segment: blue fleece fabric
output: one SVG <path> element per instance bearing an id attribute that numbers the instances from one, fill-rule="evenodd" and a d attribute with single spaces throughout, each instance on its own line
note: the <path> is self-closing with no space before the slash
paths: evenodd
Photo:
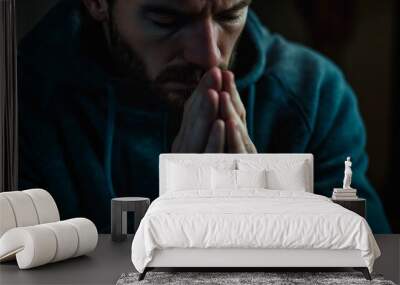
<path id="1" fill-rule="evenodd" d="M 158 154 L 169 152 L 174 137 L 167 129 L 171 114 L 165 106 L 155 104 L 148 108 L 126 106 L 117 100 L 118 89 L 115 80 L 87 53 L 81 53 L 81 21 L 78 0 L 61 1 L 27 36 L 20 44 L 18 63 L 19 79 L 20 166 L 19 189 L 41 187 L 47 189 L 55 198 L 63 219 L 82 215 L 94 221 L 100 232 L 108 232 L 110 228 L 110 199 L 116 196 L 143 196 L 155 199 L 158 195 Z M 339 70 L 333 63 L 310 49 L 289 42 L 278 35 L 270 33 L 259 21 L 255 14 L 250 11 L 244 33 L 251 48 L 237 55 L 245 65 L 247 71 L 237 78 L 237 85 L 246 109 L 247 121 L 249 134 L 259 153 L 313 153 L 315 166 L 315 193 L 330 196 L 333 188 L 342 186 L 345 158 L 351 155 L 353 163 L 353 187 L 358 189 L 359 196 L 367 199 L 368 222 L 375 233 L 389 233 L 390 229 L 379 198 L 366 177 L 368 158 L 365 150 L 366 133 L 354 93 Z M 132 96 L 146 96 L 144 93 Z"/>

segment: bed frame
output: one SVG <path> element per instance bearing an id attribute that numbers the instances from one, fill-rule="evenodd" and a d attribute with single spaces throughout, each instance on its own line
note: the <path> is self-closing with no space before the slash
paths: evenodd
<path id="1" fill-rule="evenodd" d="M 239 249 L 235 248 L 229 249 L 188 249 L 174 248 L 172 249 L 156 250 L 152 260 L 148 265 L 143 273 L 140 274 L 139 280 L 143 279 L 147 272 L 156 268 L 169 269 L 173 268 L 180 269 L 191 269 L 213 271 L 216 269 L 225 271 L 234 269 L 234 271 L 264 271 L 271 268 L 288 270 L 298 268 L 304 269 L 307 268 L 313 269 L 318 268 L 319 270 L 326 269 L 354 268 L 354 270 L 361 271 L 367 280 L 372 279 L 359 250 L 330 250 L 308 249 Z"/>
<path id="2" fill-rule="evenodd" d="M 143 280 L 148 271 L 156 269 L 182 269 L 183 271 L 189 269 L 212 271 L 221 269 L 231 271 L 262 271 L 281 268 L 290 269 L 308 269 L 324 269 L 354 268 L 354 270 L 361 271 L 367 280 L 371 280 L 371 276 L 359 250 L 340 250 L 318 249 L 270 249 L 228 248 L 218 249 L 212 248 L 208 249 L 186 248 L 171 248 L 169 249 L 156 250 L 152 260 L 145 269 L 139 276 L 139 280 Z M 161 154 L 159 164 L 160 185 L 159 192 L 161 196 L 165 192 L 167 160 L 183 160 L 187 159 L 192 161 L 197 160 L 201 163 L 204 162 L 212 165 L 213 161 L 222 160 L 234 160 L 239 158 L 248 159 L 260 159 L 268 161 L 290 160 L 292 161 L 303 160 L 307 162 L 309 171 L 308 176 L 309 182 L 309 187 L 306 191 L 313 193 L 313 154 Z"/>

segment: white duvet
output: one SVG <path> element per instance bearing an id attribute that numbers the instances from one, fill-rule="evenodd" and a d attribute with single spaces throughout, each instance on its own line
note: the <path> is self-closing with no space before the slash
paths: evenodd
<path id="1" fill-rule="evenodd" d="M 305 192 L 283 191 L 255 189 L 237 191 L 212 193 L 193 191 L 187 191 L 167 193 L 154 201 L 149 208 L 136 233 L 132 245 L 132 261 L 136 269 L 141 273 L 152 258 L 155 249 L 176 248 L 271 248 L 278 249 L 282 248 L 321 249 L 358 249 L 370 272 L 372 271 L 374 260 L 380 256 L 380 252 L 369 226 L 364 218 L 334 203 L 326 197 Z"/>

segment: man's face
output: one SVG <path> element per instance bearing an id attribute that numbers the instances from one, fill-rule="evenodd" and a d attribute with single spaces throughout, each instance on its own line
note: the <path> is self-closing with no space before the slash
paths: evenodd
<path id="1" fill-rule="evenodd" d="M 195 89 L 203 74 L 212 67 L 229 68 L 235 48 L 246 21 L 248 8 L 251 0 L 115 0 L 111 10 L 111 45 L 114 55 L 125 70 L 144 78 L 161 99 L 175 105 L 182 105 Z"/>

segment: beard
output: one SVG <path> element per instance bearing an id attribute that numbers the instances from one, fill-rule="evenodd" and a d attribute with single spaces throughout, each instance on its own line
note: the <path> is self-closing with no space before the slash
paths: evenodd
<path id="1" fill-rule="evenodd" d="M 182 109 L 184 104 L 194 92 L 202 77 L 208 71 L 197 65 L 188 63 L 179 65 L 168 66 L 159 73 L 154 80 L 150 79 L 144 62 L 138 54 L 124 41 L 111 17 L 110 18 L 109 28 L 110 34 L 110 40 L 109 47 L 113 64 L 113 70 L 118 77 L 128 80 L 135 89 L 139 87 L 142 92 L 139 96 L 145 96 L 148 98 L 142 98 L 150 102 L 165 104 L 174 109 Z M 232 68 L 236 59 L 237 43 L 236 43 L 228 64 L 218 66 L 223 70 Z M 175 89 L 166 87 L 167 83 L 172 84 L 178 83 L 181 88 Z"/>

